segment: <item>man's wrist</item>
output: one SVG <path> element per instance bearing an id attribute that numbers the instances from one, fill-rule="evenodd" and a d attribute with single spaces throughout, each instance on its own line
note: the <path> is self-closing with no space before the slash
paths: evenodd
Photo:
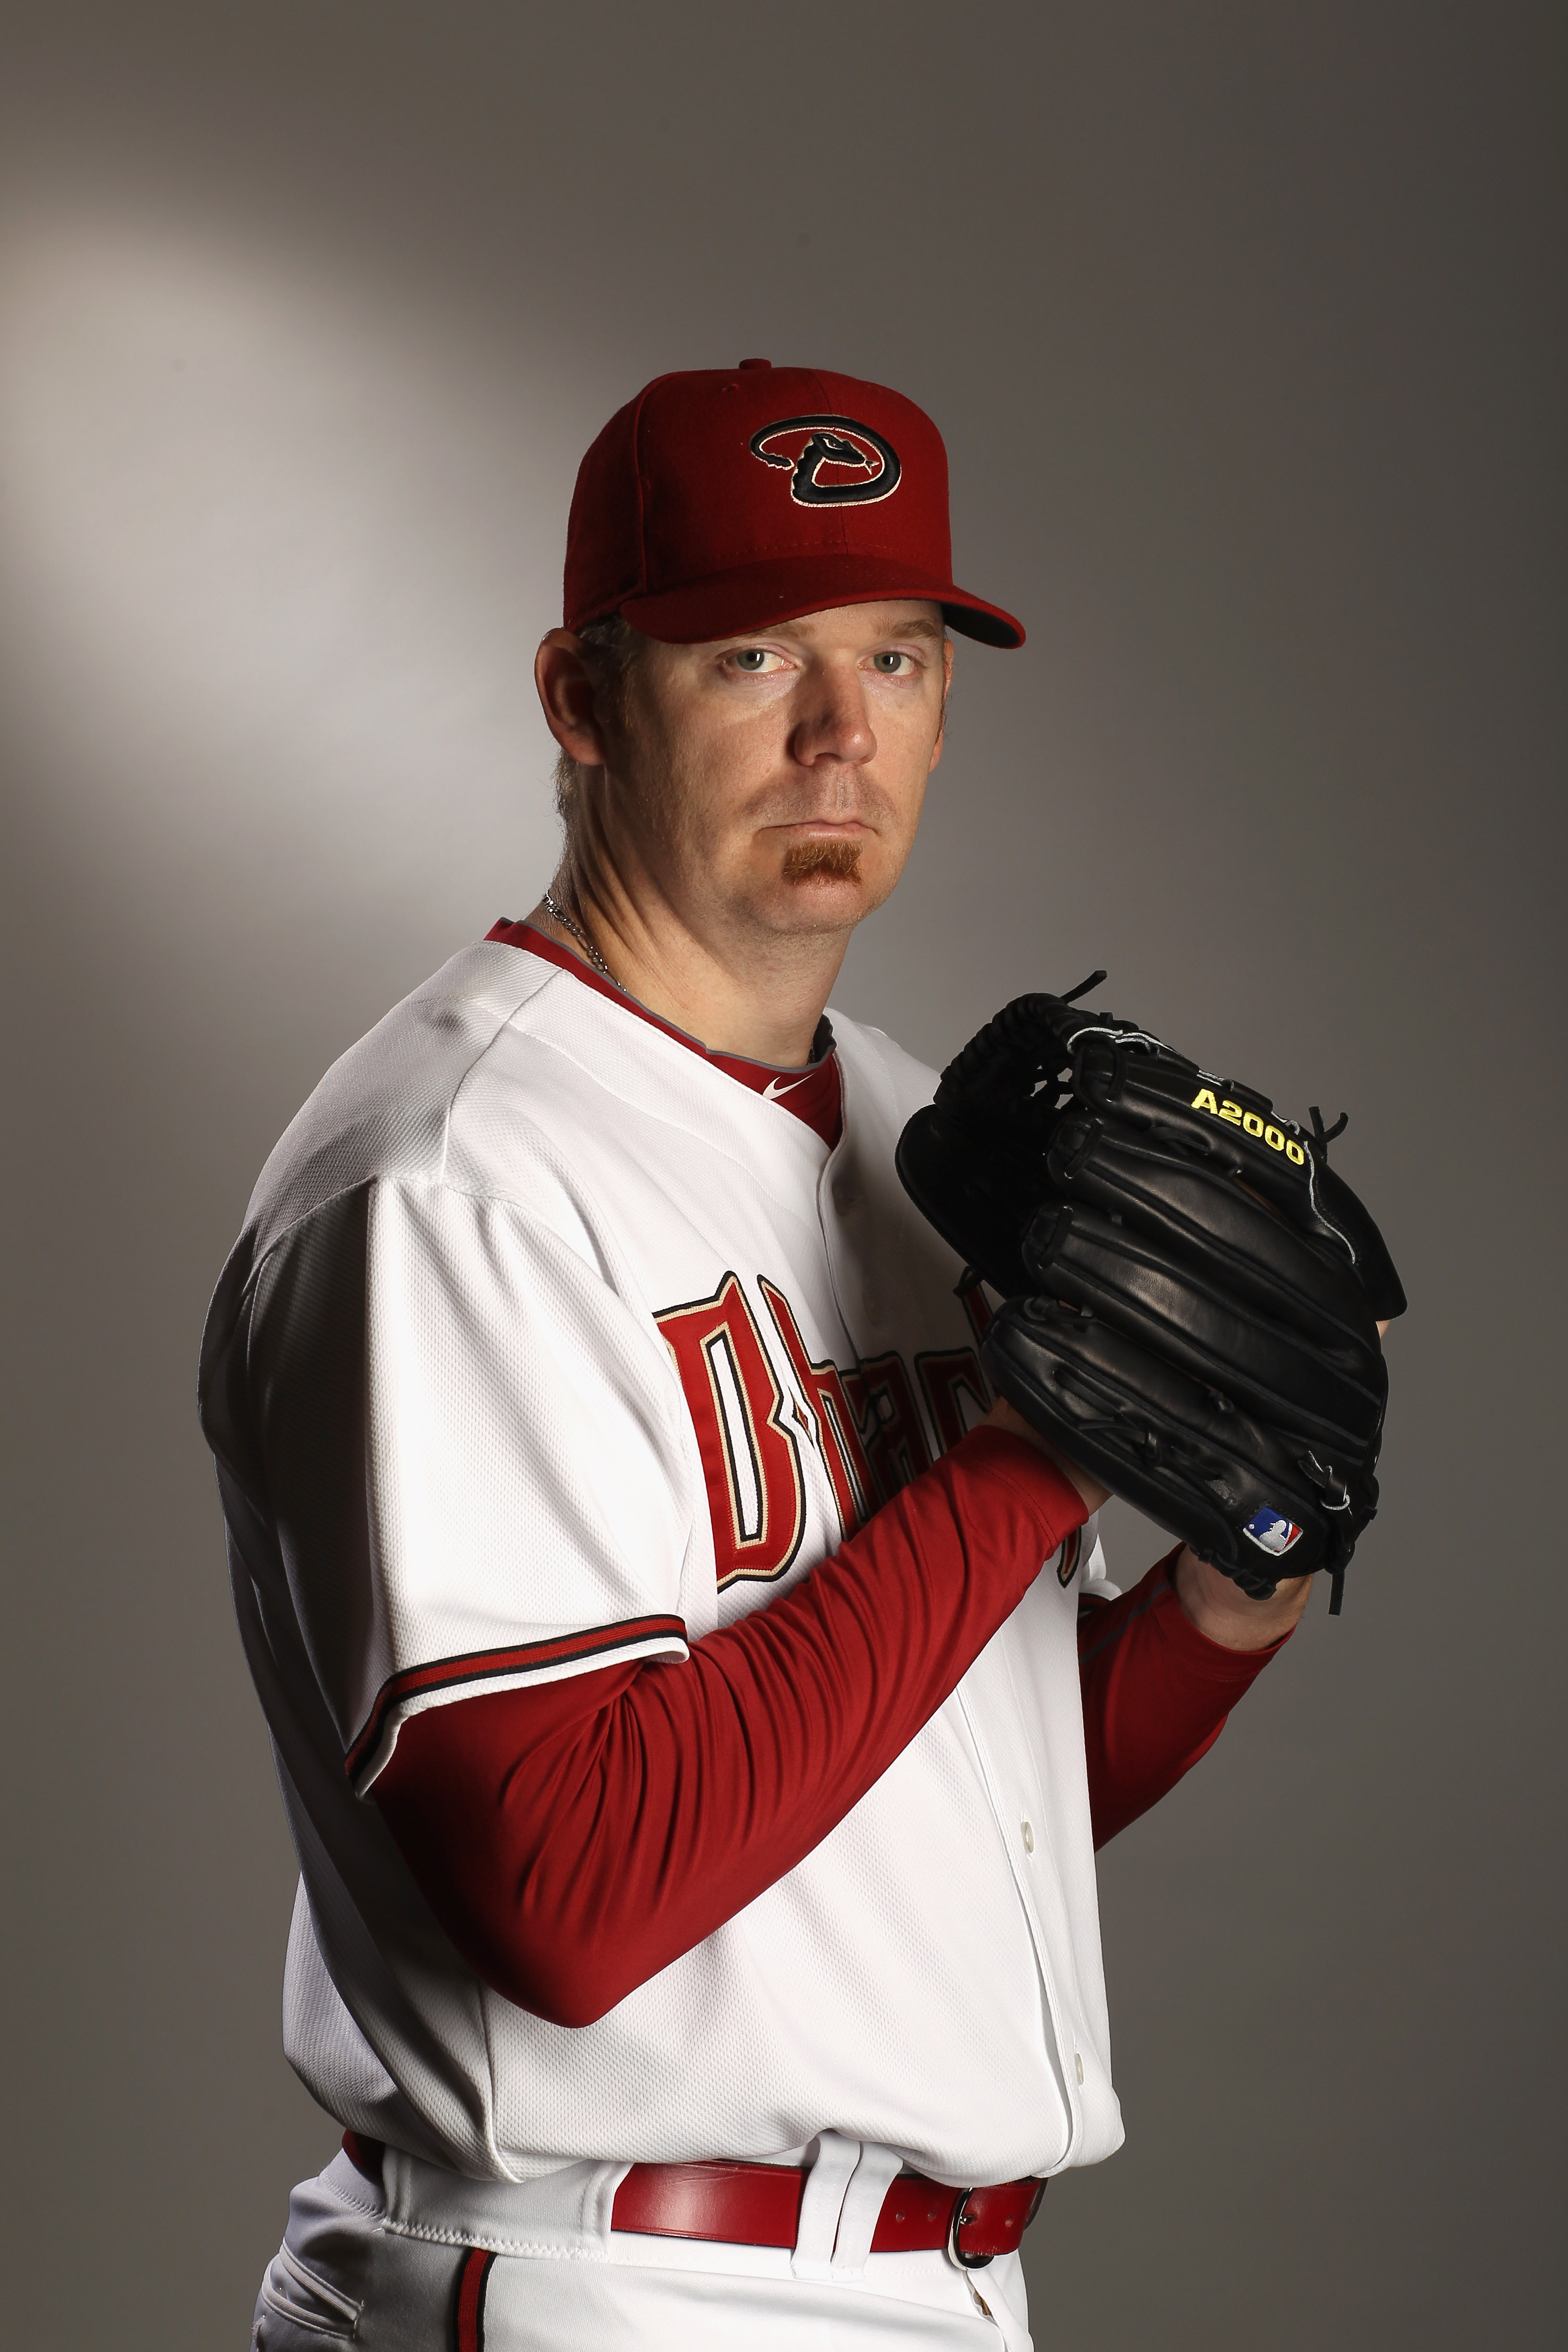
<path id="1" fill-rule="evenodd" d="M 1312 1580 L 1310 1576 L 1283 1580 L 1268 1601 L 1254 1600 L 1223 1572 L 1200 1559 L 1185 1546 L 1171 1567 L 1171 1580 L 1184 1615 L 1206 1638 L 1222 1647 L 1240 1652 L 1266 1650 L 1288 1636 L 1294 1629 L 1305 1609 Z"/>
<path id="2" fill-rule="evenodd" d="M 1024 1439 L 1058 1468 L 1082 1498 L 1088 1513 L 1092 1514 L 1110 1498 L 1110 1490 L 1060 1451 L 1054 1444 L 1043 1436 L 1005 1397 L 997 1397 L 982 1426 L 988 1425 Z"/>

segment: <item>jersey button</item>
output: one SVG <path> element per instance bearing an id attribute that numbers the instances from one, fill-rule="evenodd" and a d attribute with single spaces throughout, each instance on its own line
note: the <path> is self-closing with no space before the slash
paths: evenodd
<path id="1" fill-rule="evenodd" d="M 1035 1837 L 1031 1822 L 1026 1819 L 1021 1822 L 1021 1831 L 1022 1840 L 1026 1853 L 1032 1853 L 1035 1848 Z"/>

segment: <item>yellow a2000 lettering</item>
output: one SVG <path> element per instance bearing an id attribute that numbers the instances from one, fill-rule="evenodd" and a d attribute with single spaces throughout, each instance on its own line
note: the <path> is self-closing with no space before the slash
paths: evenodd
<path id="1" fill-rule="evenodd" d="M 1227 1123 L 1241 1126 L 1249 1136 L 1263 1142 L 1270 1150 L 1283 1153 L 1292 1164 L 1301 1168 L 1307 1162 L 1303 1146 L 1274 1124 L 1265 1122 L 1259 1114 L 1245 1111 L 1241 1106 L 1228 1098 L 1219 1098 L 1206 1087 L 1200 1089 L 1189 1107 L 1205 1112 Z"/>

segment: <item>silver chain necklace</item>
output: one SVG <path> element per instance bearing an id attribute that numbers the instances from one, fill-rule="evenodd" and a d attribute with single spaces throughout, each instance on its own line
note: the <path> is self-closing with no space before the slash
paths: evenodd
<path id="1" fill-rule="evenodd" d="M 593 965 L 616 987 L 621 986 L 588 933 L 565 909 L 548 888 L 543 895 L 543 903 L 547 911 L 557 923 L 577 940 Z"/>

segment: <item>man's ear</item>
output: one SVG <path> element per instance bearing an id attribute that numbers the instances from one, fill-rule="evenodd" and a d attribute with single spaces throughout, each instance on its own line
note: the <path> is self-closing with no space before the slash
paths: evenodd
<path id="1" fill-rule="evenodd" d="M 584 767 L 602 767 L 605 762 L 605 745 L 595 716 L 595 690 L 577 635 L 563 628 L 550 630 L 538 647 L 534 667 L 536 687 L 547 725 L 563 751 Z"/>
<path id="2" fill-rule="evenodd" d="M 954 647 L 951 635 L 943 639 L 943 683 L 942 707 L 938 729 L 928 768 L 928 774 L 934 772 L 942 758 L 944 747 L 946 709 L 952 682 L 954 663 Z"/>

